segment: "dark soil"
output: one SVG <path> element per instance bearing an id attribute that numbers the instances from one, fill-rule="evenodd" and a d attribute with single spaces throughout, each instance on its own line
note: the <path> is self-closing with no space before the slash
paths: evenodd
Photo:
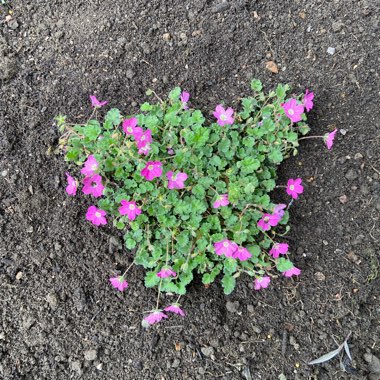
<path id="1" fill-rule="evenodd" d="M 380 202 L 380 133 L 378 113 L 379 77 L 379 9 L 377 0 L 237 0 L 224 3 L 214 0 L 201 1 L 115 0 L 15 0 L 1 7 L 0 20 L 0 363 L 0 379 L 237 379 L 278 379 L 282 373 L 288 379 L 380 379 L 375 368 L 369 366 L 363 357 L 369 353 L 380 357 L 379 290 Z M 233 296 L 224 296 L 219 283 L 205 289 L 198 282 L 191 286 L 183 305 L 189 315 L 184 319 L 174 317 L 146 331 L 141 327 L 142 311 L 151 309 L 156 293 L 143 287 L 143 269 L 135 268 L 129 275 L 130 289 L 119 295 L 108 285 L 108 277 L 131 262 L 130 254 L 121 249 L 117 232 L 110 228 L 97 229 L 85 221 L 86 198 L 68 198 L 64 191 L 66 165 L 62 156 L 54 154 L 59 136 L 52 117 L 61 112 L 81 121 L 90 115 L 88 95 L 95 93 L 126 112 L 134 112 L 150 87 L 163 96 L 177 84 L 190 91 L 192 104 L 208 112 L 222 99 L 230 105 L 248 92 L 251 78 L 260 78 L 270 90 L 277 82 L 291 83 L 296 93 L 309 88 L 316 92 L 315 107 L 309 118 L 313 134 L 320 135 L 336 127 L 342 129 L 331 152 L 318 140 L 303 140 L 298 156 L 281 166 L 280 181 L 299 176 L 305 180 L 305 192 L 292 209 L 290 243 L 296 265 L 304 271 L 298 280 L 277 279 L 268 291 L 254 292 L 249 278 L 242 278 Z M 322 366 L 307 366 L 307 362 L 337 347 L 351 330 L 350 346 L 357 375 L 343 371 L 337 358 Z M 265 62 L 274 60 L 280 68 L 277 75 L 265 70 Z M 10 6 L 14 19 L 4 21 Z M 326 50 L 336 48 L 332 56 Z"/>

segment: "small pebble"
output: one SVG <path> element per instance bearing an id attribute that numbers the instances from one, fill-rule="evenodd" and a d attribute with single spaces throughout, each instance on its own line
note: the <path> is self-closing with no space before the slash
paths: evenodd
<path id="1" fill-rule="evenodd" d="M 97 350 L 91 349 L 92 350 L 88 350 L 84 352 L 84 356 L 85 360 L 90 361 L 94 361 L 97 357 Z"/>
<path id="2" fill-rule="evenodd" d="M 339 131 L 343 136 L 346 135 L 347 131 L 348 130 L 342 129 L 339 130 Z"/>
<path id="3" fill-rule="evenodd" d="M 330 55 L 334 55 L 335 53 L 335 48 L 331 47 L 330 46 L 327 50 L 327 53 Z"/>

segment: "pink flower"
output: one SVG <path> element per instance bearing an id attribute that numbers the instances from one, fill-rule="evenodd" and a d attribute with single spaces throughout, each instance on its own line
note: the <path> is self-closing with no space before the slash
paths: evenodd
<path id="1" fill-rule="evenodd" d="M 99 165 L 97 161 L 93 155 L 90 155 L 84 163 L 84 166 L 81 170 L 81 174 L 84 174 L 86 177 L 91 176 L 94 174 L 97 169 L 98 169 Z"/>
<path id="2" fill-rule="evenodd" d="M 119 213 L 122 215 L 127 215 L 129 220 L 135 220 L 137 216 L 141 214 L 141 209 L 137 207 L 136 203 L 134 201 L 130 202 L 129 202 L 125 200 L 121 200 L 121 207 L 119 207 Z"/>
<path id="3" fill-rule="evenodd" d="M 166 278 L 171 276 L 174 277 L 178 274 L 170 268 L 168 267 L 161 269 L 157 274 L 158 277 L 161 278 Z"/>
<path id="4" fill-rule="evenodd" d="M 305 93 L 303 101 L 303 105 L 304 105 L 308 113 L 313 107 L 313 105 L 314 93 L 312 92 L 309 93 L 308 89 L 306 89 L 306 93 Z"/>
<path id="5" fill-rule="evenodd" d="M 280 254 L 286 254 L 288 251 L 289 246 L 285 243 L 275 243 L 269 252 L 270 255 L 274 258 L 278 258 Z"/>
<path id="6" fill-rule="evenodd" d="M 83 186 L 82 190 L 84 194 L 92 194 L 95 198 L 99 197 L 103 195 L 104 186 L 102 184 L 102 178 L 99 174 L 95 174 L 90 177 L 87 177 L 83 179 Z"/>
<path id="7" fill-rule="evenodd" d="M 297 276 L 300 275 L 301 271 L 301 270 L 293 266 L 292 268 L 283 272 L 283 275 L 286 277 L 292 277 L 293 275 Z"/>
<path id="8" fill-rule="evenodd" d="M 171 312 L 179 315 L 183 317 L 185 316 L 185 312 L 181 309 L 179 304 L 177 303 L 170 305 L 165 308 L 164 311 Z"/>
<path id="9" fill-rule="evenodd" d="M 127 288 L 128 288 L 128 283 L 124 278 L 123 276 L 119 276 L 119 277 L 110 278 L 109 280 L 113 287 L 122 292 L 123 291 Z"/>
<path id="10" fill-rule="evenodd" d="M 284 103 L 281 105 L 284 110 L 287 117 L 294 123 L 302 120 L 301 116 L 304 111 L 304 106 L 301 104 L 297 104 L 297 100 L 292 98 L 288 102 Z"/>
<path id="11" fill-rule="evenodd" d="M 269 276 L 265 276 L 263 277 L 259 277 L 255 279 L 254 284 L 254 289 L 257 290 L 263 289 L 268 287 L 270 282 L 270 278 Z"/>
<path id="12" fill-rule="evenodd" d="M 214 203 L 213 206 L 213 208 L 217 208 L 221 206 L 226 206 L 230 203 L 228 199 L 228 194 L 221 194 Z"/>
<path id="13" fill-rule="evenodd" d="M 233 257 L 234 253 L 238 250 L 238 248 L 237 244 L 226 239 L 225 239 L 214 244 L 215 251 L 217 255 L 224 255 L 227 257 Z"/>
<path id="14" fill-rule="evenodd" d="M 139 129 L 136 133 L 137 128 L 136 127 L 134 134 L 134 138 L 136 139 L 137 143 L 137 148 L 140 149 L 144 147 L 148 144 L 152 142 L 151 131 L 149 129 L 144 132 L 142 129 L 140 133 Z"/>
<path id="15" fill-rule="evenodd" d="M 66 191 L 68 195 L 70 195 L 75 196 L 77 190 L 78 184 L 77 180 L 70 176 L 69 173 L 66 173 L 68 185 L 66 188 Z"/>
<path id="16" fill-rule="evenodd" d="M 103 225 L 107 224 L 106 216 L 105 218 L 106 212 L 103 210 L 99 209 L 95 206 L 90 206 L 87 211 L 86 216 L 86 218 L 87 220 L 92 222 L 95 226 Z"/>
<path id="17" fill-rule="evenodd" d="M 238 248 L 233 254 L 233 258 L 238 259 L 241 261 L 244 261 L 252 257 L 252 255 L 246 248 L 242 247 L 238 247 Z"/>
<path id="18" fill-rule="evenodd" d="M 180 99 L 183 105 L 183 107 L 186 111 L 188 109 L 187 102 L 189 101 L 190 95 L 188 92 L 183 91 L 180 96 Z"/>
<path id="19" fill-rule="evenodd" d="M 150 144 L 146 144 L 145 146 L 139 149 L 138 148 L 138 153 L 140 154 L 144 154 L 145 156 L 148 155 L 149 151 L 150 153 L 151 148 Z"/>
<path id="20" fill-rule="evenodd" d="M 277 225 L 281 219 L 281 217 L 277 214 L 271 214 L 265 213 L 259 221 L 258 220 L 257 226 L 263 230 L 264 231 L 266 231 L 273 227 Z"/>
<path id="21" fill-rule="evenodd" d="M 284 209 L 288 206 L 285 204 L 279 204 L 274 207 L 273 214 L 276 214 L 282 218 L 285 212 Z"/>
<path id="22" fill-rule="evenodd" d="M 182 189 L 185 187 L 184 182 L 188 177 L 186 173 L 182 172 L 180 172 L 176 174 L 175 175 L 173 171 L 169 171 L 167 174 L 168 182 L 168 188 L 171 189 Z"/>
<path id="23" fill-rule="evenodd" d="M 137 125 L 137 119 L 133 117 L 132 118 L 126 119 L 123 122 L 122 126 L 125 133 L 131 135 L 134 133 L 135 128 Z"/>
<path id="24" fill-rule="evenodd" d="M 221 126 L 228 125 L 232 125 L 234 122 L 234 118 L 233 116 L 234 112 L 232 108 L 228 108 L 226 111 L 223 106 L 219 104 L 220 105 L 217 105 L 215 110 L 213 114 L 217 119 L 217 123 Z"/>
<path id="25" fill-rule="evenodd" d="M 323 138 L 326 144 L 328 149 L 330 150 L 332 148 L 336 133 L 337 133 L 337 129 L 334 130 L 334 131 L 330 133 L 326 133 Z"/>
<path id="26" fill-rule="evenodd" d="M 304 189 L 303 188 L 302 184 L 301 186 L 302 180 L 301 178 L 296 178 L 298 179 L 289 179 L 287 185 L 286 191 L 288 195 L 290 195 L 293 199 L 297 199 L 299 194 L 302 194 Z"/>
<path id="27" fill-rule="evenodd" d="M 155 178 L 161 176 L 162 174 L 162 163 L 158 161 L 148 161 L 144 169 L 141 170 L 141 175 L 145 177 L 146 180 L 151 181 Z"/>
<path id="28" fill-rule="evenodd" d="M 166 314 L 159 310 L 157 310 L 155 311 L 144 318 L 144 322 L 145 321 L 150 325 L 152 325 L 159 322 L 163 319 L 168 317 Z"/>
<path id="29" fill-rule="evenodd" d="M 97 107 L 99 108 L 107 104 L 108 102 L 109 101 L 105 101 L 101 102 L 97 99 L 95 95 L 91 95 L 90 98 L 92 105 L 92 107 Z"/>

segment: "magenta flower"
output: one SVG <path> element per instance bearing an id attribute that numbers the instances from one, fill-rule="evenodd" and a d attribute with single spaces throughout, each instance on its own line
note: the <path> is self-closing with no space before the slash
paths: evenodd
<path id="1" fill-rule="evenodd" d="M 95 226 L 103 225 L 107 224 L 106 216 L 105 218 L 106 212 L 103 210 L 99 209 L 95 206 L 90 206 L 87 211 L 86 216 L 86 218 L 87 220 L 92 222 Z"/>
<path id="2" fill-rule="evenodd" d="M 133 130 L 132 134 L 133 136 L 136 140 L 142 135 L 144 131 L 143 132 L 143 128 L 136 126 Z"/>
<path id="3" fill-rule="evenodd" d="M 213 208 L 217 208 L 222 206 L 226 206 L 230 203 L 228 199 L 228 194 L 223 194 L 219 196 L 215 202 L 214 201 Z"/>
<path id="4" fill-rule="evenodd" d="M 157 276 L 160 278 L 166 278 L 171 276 L 174 277 L 178 274 L 169 267 L 168 267 L 161 269 L 157 274 Z"/>
<path id="5" fill-rule="evenodd" d="M 334 131 L 330 133 L 326 133 L 323 138 L 325 143 L 326 143 L 328 149 L 330 150 L 332 148 L 336 133 L 337 133 L 337 129 L 334 130 Z"/>
<path id="6" fill-rule="evenodd" d="M 281 217 L 277 214 L 271 214 L 265 213 L 259 221 L 258 220 L 257 226 L 263 230 L 264 231 L 266 231 L 273 227 L 277 225 L 281 219 Z"/>
<path id="7" fill-rule="evenodd" d="M 69 173 L 66 173 L 67 179 L 68 184 L 66 188 L 66 191 L 68 195 L 75 196 L 77 190 L 78 184 L 77 180 L 70 176 Z"/>
<path id="8" fill-rule="evenodd" d="M 142 131 L 134 132 L 134 136 L 137 142 L 137 148 L 140 149 L 151 143 L 152 141 L 151 133 L 153 133 L 149 129 L 145 131 L 146 132 Z"/>
<path id="9" fill-rule="evenodd" d="M 90 98 L 92 105 L 92 107 L 97 108 L 99 108 L 107 104 L 108 102 L 109 101 L 105 101 L 101 102 L 97 99 L 95 95 L 91 95 Z"/>
<path id="10" fill-rule="evenodd" d="M 87 177 L 83 179 L 83 186 L 82 190 L 84 194 L 89 195 L 87 194 L 92 194 L 95 198 L 102 196 L 103 194 L 104 187 L 102 183 L 102 178 L 99 174 L 95 174 L 90 177 Z"/>
<path id="11" fill-rule="evenodd" d="M 121 292 L 128 288 L 128 283 L 124 278 L 123 276 L 119 276 L 119 277 L 110 278 L 109 280 L 113 287 Z"/>
<path id="12" fill-rule="evenodd" d="M 141 170 L 141 175 L 145 177 L 146 180 L 151 181 L 155 178 L 161 176 L 162 174 L 162 163 L 158 161 L 148 161 L 144 169 Z"/>
<path id="13" fill-rule="evenodd" d="M 300 275 L 301 271 L 301 270 L 293 266 L 292 268 L 283 272 L 283 275 L 286 277 L 292 277 L 293 275 L 297 276 Z"/>
<path id="14" fill-rule="evenodd" d="M 152 325 L 159 322 L 163 319 L 168 317 L 166 314 L 159 310 L 157 310 L 155 311 L 144 318 L 144 322 L 145 321 L 150 325 Z"/>
<path id="15" fill-rule="evenodd" d="M 144 154 L 145 156 L 148 155 L 149 151 L 150 153 L 151 148 L 150 144 L 147 144 L 143 147 L 138 149 L 138 153 L 140 154 Z"/>
<path id="16" fill-rule="evenodd" d="M 285 212 L 284 209 L 288 206 L 285 204 L 279 204 L 274 207 L 273 214 L 276 214 L 282 218 Z"/>
<path id="17" fill-rule="evenodd" d="M 228 125 L 232 125 L 234 122 L 234 116 L 233 118 L 234 111 L 232 108 L 228 108 L 226 111 L 223 106 L 219 104 L 220 105 L 217 105 L 215 110 L 213 114 L 217 119 L 217 123 L 221 126 Z"/>
<path id="18" fill-rule="evenodd" d="M 304 106 L 301 104 L 297 104 L 297 100 L 293 98 L 281 105 L 284 110 L 287 117 L 294 123 L 302 120 L 301 116 L 304 111 Z"/>
<path id="19" fill-rule="evenodd" d="M 269 252 L 270 255 L 274 258 L 278 258 L 280 254 L 285 254 L 287 253 L 289 248 L 288 244 L 284 243 L 275 243 Z"/>
<path id="20" fill-rule="evenodd" d="M 268 287 L 270 282 L 270 278 L 269 276 L 265 276 L 263 277 L 259 277 L 255 279 L 254 284 L 254 289 L 257 290 L 263 289 Z"/>
<path id="21" fill-rule="evenodd" d="M 224 240 L 214 243 L 215 253 L 218 255 L 224 255 L 227 257 L 233 257 L 234 253 L 238 250 L 238 248 L 237 244 L 226 239 L 225 240 Z"/>
<path id="22" fill-rule="evenodd" d="M 169 171 L 167 174 L 168 182 L 168 188 L 171 189 L 182 189 L 185 187 L 184 182 L 188 177 L 186 173 L 182 172 L 180 172 L 176 174 L 175 175 L 173 171 Z"/>
<path id="23" fill-rule="evenodd" d="M 133 117 L 132 118 L 126 119 L 123 122 L 122 126 L 125 133 L 131 135 L 134 133 L 135 128 L 137 125 L 137 119 Z"/>
<path id="24" fill-rule="evenodd" d="M 183 317 L 185 316 L 185 312 L 181 309 L 179 304 L 178 303 L 174 303 L 174 304 L 168 306 L 163 310 L 165 311 L 174 313 L 179 315 Z"/>
<path id="25" fill-rule="evenodd" d="M 313 107 L 313 105 L 314 93 L 312 92 L 309 93 L 308 89 L 306 89 L 306 92 L 303 99 L 303 103 L 308 113 Z"/>
<path id="26" fill-rule="evenodd" d="M 119 213 L 122 215 L 127 215 L 128 219 L 133 221 L 134 220 L 135 220 L 137 216 L 141 214 L 141 209 L 137 207 L 136 203 L 133 201 L 129 202 L 125 200 L 121 200 L 121 207 L 119 207 Z"/>
<path id="27" fill-rule="evenodd" d="M 180 96 L 180 99 L 183 105 L 183 107 L 186 111 L 188 108 L 187 103 L 188 103 L 190 96 L 189 92 L 183 91 Z"/>
<path id="28" fill-rule="evenodd" d="M 90 155 L 84 163 L 84 166 L 81 170 L 81 174 L 84 174 L 86 177 L 91 176 L 94 174 L 97 169 L 98 169 L 99 165 L 97 161 L 93 155 Z"/>
<path id="29" fill-rule="evenodd" d="M 233 254 L 233 258 L 238 259 L 241 261 L 243 261 L 247 260 L 252 257 L 252 255 L 246 248 L 242 247 L 238 247 L 238 248 Z"/>
<path id="30" fill-rule="evenodd" d="M 289 179 L 287 185 L 286 191 L 288 195 L 290 195 L 293 199 L 297 199 L 299 194 L 302 194 L 304 189 L 303 188 L 302 184 L 301 186 L 302 180 L 301 178 L 296 178 L 298 179 Z"/>

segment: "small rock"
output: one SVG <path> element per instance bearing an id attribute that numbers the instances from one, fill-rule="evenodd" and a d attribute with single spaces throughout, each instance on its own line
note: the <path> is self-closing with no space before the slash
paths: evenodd
<path id="1" fill-rule="evenodd" d="M 180 360 L 176 359 L 174 359 L 172 364 L 171 367 L 174 368 L 178 368 L 180 364 Z"/>
<path id="2" fill-rule="evenodd" d="M 358 160 L 363 158 L 363 155 L 360 153 L 356 153 L 354 157 L 355 160 Z"/>
<path id="3" fill-rule="evenodd" d="M 13 30 L 17 29 L 19 26 L 19 24 L 16 19 L 11 19 L 8 23 L 9 28 L 11 28 Z"/>
<path id="4" fill-rule="evenodd" d="M 1 176 L 3 177 L 6 177 L 8 173 L 8 170 L 4 170 L 1 172 Z"/>
<path id="5" fill-rule="evenodd" d="M 247 305 L 247 311 L 251 313 L 255 312 L 254 311 L 254 306 L 252 305 Z"/>
<path id="6" fill-rule="evenodd" d="M 215 348 L 218 348 L 220 345 L 220 343 L 218 339 L 216 337 L 215 339 L 211 339 L 210 341 L 210 345 Z"/>
<path id="7" fill-rule="evenodd" d="M 132 79 L 135 75 L 134 71 L 131 69 L 127 69 L 126 73 L 126 77 L 129 79 Z"/>
<path id="8" fill-rule="evenodd" d="M 227 2 L 222 2 L 211 8 L 211 13 L 214 13 L 212 14 L 223 12 L 230 8 L 230 4 Z"/>
<path id="9" fill-rule="evenodd" d="M 332 28 L 334 32 L 338 32 L 342 30 L 344 26 L 344 24 L 342 22 L 338 21 L 332 23 Z"/>
<path id="10" fill-rule="evenodd" d="M 259 326 L 252 326 L 253 331 L 257 334 L 261 334 L 262 330 Z"/>
<path id="11" fill-rule="evenodd" d="M 17 64 L 15 59 L 10 57 L 2 56 L 0 56 L 0 80 L 9 80 L 11 79 L 16 75 L 17 71 Z"/>
<path id="12" fill-rule="evenodd" d="M 169 42 L 171 39 L 171 34 L 169 33 L 164 33 L 162 36 L 163 40 L 167 42 Z"/>
<path id="13" fill-rule="evenodd" d="M 227 310 L 232 313 L 236 312 L 238 310 L 239 306 L 239 301 L 235 301 L 235 302 L 228 301 L 226 305 Z"/>
<path id="14" fill-rule="evenodd" d="M 339 129 L 339 131 L 343 136 L 346 135 L 347 131 L 348 130 L 343 129 Z"/>
<path id="15" fill-rule="evenodd" d="M 84 352 L 84 356 L 85 360 L 90 361 L 94 361 L 97 357 L 97 350 L 93 349 L 89 350 L 88 350 Z"/>
<path id="16" fill-rule="evenodd" d="M 345 178 L 350 181 L 353 181 L 358 178 L 358 175 L 354 169 L 349 169 L 347 173 L 345 174 Z"/>
<path id="17" fill-rule="evenodd" d="M 52 310 L 56 310 L 58 305 L 58 302 L 56 294 L 53 292 L 52 292 L 47 295 L 47 299 L 46 299 L 49 305 Z"/>
<path id="18" fill-rule="evenodd" d="M 335 48 L 331 47 L 328 47 L 327 52 L 329 55 L 334 55 L 335 53 Z"/>
<path id="19" fill-rule="evenodd" d="M 147 43 L 143 42 L 144 43 L 140 43 L 142 44 L 140 45 L 143 51 L 143 53 L 149 55 L 151 53 L 149 45 Z"/>
<path id="20" fill-rule="evenodd" d="M 364 356 L 364 360 L 368 363 L 369 371 L 375 374 L 380 374 L 380 359 L 370 353 L 365 353 Z"/>
<path id="21" fill-rule="evenodd" d="M 343 204 L 346 204 L 348 202 L 348 198 L 347 195 L 342 195 L 339 197 L 339 201 Z"/>
<path id="22" fill-rule="evenodd" d="M 54 245 L 55 252 L 56 251 L 60 251 L 62 247 L 60 243 L 59 242 L 55 242 Z"/>
<path id="23" fill-rule="evenodd" d="M 212 347 L 203 347 L 202 346 L 201 351 L 206 357 L 211 357 L 211 355 L 214 355 L 214 348 Z"/>
<path id="24" fill-rule="evenodd" d="M 290 336 L 289 339 L 290 346 L 291 345 L 293 346 L 295 350 L 298 350 L 300 346 L 299 345 L 296 341 L 294 337 L 295 336 Z"/>
<path id="25" fill-rule="evenodd" d="M 316 272 L 314 275 L 317 280 L 320 281 L 325 281 L 326 277 L 325 276 L 322 272 Z"/>
<path id="26" fill-rule="evenodd" d="M 23 272 L 19 271 L 16 275 L 16 280 L 20 281 L 21 280 L 23 276 Z"/>
<path id="27" fill-rule="evenodd" d="M 69 363 L 71 370 L 75 372 L 80 376 L 82 375 L 82 370 L 81 366 L 82 367 L 80 362 L 78 361 L 73 361 Z"/>
<path id="28" fill-rule="evenodd" d="M 23 319 L 22 323 L 22 327 L 24 330 L 28 330 L 34 325 L 35 321 L 35 319 L 29 316 L 24 319 Z"/>

